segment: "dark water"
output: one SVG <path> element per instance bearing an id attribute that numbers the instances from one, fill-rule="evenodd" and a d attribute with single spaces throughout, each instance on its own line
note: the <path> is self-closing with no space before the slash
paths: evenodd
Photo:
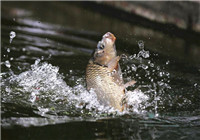
<path id="1" fill-rule="evenodd" d="M 85 8 L 78 3 L 56 2 L 2 2 L 1 49 L 1 129 L 2 139 L 71 139 L 180 139 L 187 140 L 200 138 L 200 70 L 199 59 L 190 53 L 183 53 L 184 45 L 184 40 L 167 35 L 142 27 L 130 24 Z M 128 89 L 127 94 L 128 104 L 133 107 L 121 113 L 116 111 L 111 108 L 100 105 L 95 95 L 87 92 L 85 80 L 85 69 L 91 54 L 97 43 L 107 31 L 113 32 L 117 38 L 116 45 L 119 54 L 125 54 L 120 62 L 125 82 L 135 78 L 137 82 L 135 86 Z M 192 53 L 197 50 L 200 44 L 193 43 Z M 200 52 L 195 52 L 195 54 L 200 54 Z"/>

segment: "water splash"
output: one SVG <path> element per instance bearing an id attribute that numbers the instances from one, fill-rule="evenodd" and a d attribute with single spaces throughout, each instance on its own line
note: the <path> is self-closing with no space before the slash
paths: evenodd
<path id="1" fill-rule="evenodd" d="M 132 111 L 139 114 L 146 113 L 146 110 L 145 110 L 147 106 L 148 105 L 144 103 L 149 100 L 149 97 L 142 92 L 141 90 L 137 89 L 133 91 L 127 91 L 126 95 L 127 99 L 127 105 L 131 108 L 128 108 L 128 111 Z"/>
<path id="2" fill-rule="evenodd" d="M 162 106 L 162 101 L 160 101 L 162 98 L 164 94 L 166 89 L 170 89 L 171 87 L 169 86 L 170 78 L 170 73 L 166 71 L 162 67 L 157 65 L 156 63 L 151 60 L 149 51 L 145 50 L 144 42 L 142 40 L 138 41 L 138 46 L 140 50 L 137 54 L 134 54 L 129 56 L 123 55 L 122 59 L 123 63 L 122 65 L 125 65 L 123 72 L 124 77 L 126 77 L 126 79 L 134 79 L 137 81 L 136 86 L 135 88 L 140 89 L 143 94 L 144 99 L 146 99 L 147 104 L 143 104 L 143 108 L 147 108 L 145 110 L 150 112 L 154 112 L 155 117 L 159 115 L 158 110 L 163 107 Z M 166 65 L 170 64 L 167 60 Z M 145 98 L 146 95 L 149 98 Z"/>
<path id="3" fill-rule="evenodd" d="M 16 33 L 13 31 L 11 31 L 10 34 L 10 44 L 11 44 L 13 39 L 16 37 Z"/>
<path id="4" fill-rule="evenodd" d="M 28 71 L 22 72 L 21 74 L 10 77 L 10 87 L 5 89 L 5 91 L 3 95 L 3 99 L 14 100 L 20 102 L 25 102 L 28 106 L 30 105 L 35 107 L 39 110 L 38 113 L 43 116 L 49 113 L 57 114 L 70 115 L 74 114 L 81 115 L 89 114 L 93 116 L 100 115 L 104 113 L 108 114 L 112 114 L 117 111 L 110 107 L 103 106 L 99 103 L 95 92 L 93 91 L 88 92 L 85 87 L 84 82 L 84 78 L 80 77 L 73 77 L 74 70 L 70 70 L 67 78 L 76 84 L 72 87 L 67 85 L 62 74 L 59 74 L 59 68 L 45 62 L 42 63 L 38 58 Z M 168 86 L 166 80 L 166 76 L 170 77 L 169 73 L 164 71 L 152 61 L 148 59 L 150 56 L 149 51 L 144 50 L 144 42 L 140 41 L 139 46 L 140 50 L 138 54 L 134 54 L 130 56 L 123 55 L 122 58 L 124 60 L 124 64 L 128 63 L 123 73 L 125 78 L 129 81 L 132 79 L 136 79 L 137 83 L 135 89 L 128 90 L 126 94 L 126 98 L 127 104 L 130 107 L 125 111 L 138 113 L 140 114 L 149 111 L 154 111 L 157 117 L 160 97 L 166 87 Z M 8 90 L 10 95 L 11 96 L 7 96 Z M 9 67 L 9 64 L 6 65 Z M 129 63 L 134 62 L 131 64 Z"/>
<path id="5" fill-rule="evenodd" d="M 5 90 L 2 95 L 4 99 L 13 100 L 21 102 L 26 102 L 27 105 L 35 106 L 39 110 L 38 114 L 43 116 L 51 112 L 65 114 L 69 114 L 74 111 L 80 115 L 84 115 L 84 113 L 89 111 L 89 114 L 95 116 L 98 114 L 101 115 L 102 113 L 111 114 L 118 112 L 118 111 L 113 109 L 113 108 L 101 105 L 98 101 L 96 93 L 93 91 L 88 92 L 83 84 L 78 83 L 73 87 L 68 86 L 63 79 L 64 78 L 59 72 L 59 68 L 45 62 L 42 63 L 40 59 L 37 59 L 33 65 L 31 65 L 31 69 L 20 74 L 16 75 L 9 79 L 10 83 L 9 96 L 7 96 L 8 89 Z M 146 96 L 140 91 L 127 91 L 127 104 L 132 106 L 132 109 L 128 109 L 138 113 L 143 111 L 145 108 L 138 105 L 147 100 L 147 96 Z M 82 81 L 83 79 L 79 77 L 79 79 L 71 78 L 77 81 Z M 71 70 L 71 74 L 73 73 Z"/>

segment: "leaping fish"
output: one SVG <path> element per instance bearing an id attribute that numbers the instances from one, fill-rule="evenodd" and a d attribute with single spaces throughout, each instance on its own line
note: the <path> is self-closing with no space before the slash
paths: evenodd
<path id="1" fill-rule="evenodd" d="M 137 83 L 133 80 L 125 84 L 124 83 L 120 66 L 119 64 L 120 56 L 117 56 L 116 48 L 115 43 L 116 38 L 112 33 L 108 32 L 104 35 L 103 34 L 102 40 L 98 42 L 97 47 L 92 55 L 92 58 L 90 59 L 88 64 L 86 68 L 86 78 L 87 88 L 88 90 L 93 89 L 97 95 L 97 97 L 100 103 L 106 106 L 110 106 L 120 111 L 123 111 L 124 107 L 123 101 L 125 94 L 125 90 L 127 87 Z"/>

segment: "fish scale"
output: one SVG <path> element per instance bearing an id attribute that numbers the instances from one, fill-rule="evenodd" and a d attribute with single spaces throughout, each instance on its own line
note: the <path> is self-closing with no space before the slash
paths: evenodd
<path id="1" fill-rule="evenodd" d="M 92 63 L 91 65 L 90 62 L 87 66 L 86 71 L 86 76 L 87 86 L 90 91 L 91 88 L 94 89 L 94 90 L 97 95 L 98 99 L 100 102 L 100 103 L 109 106 L 107 105 L 114 107 L 115 109 L 122 110 L 122 99 L 124 95 L 124 89 L 120 86 L 114 81 L 114 77 L 112 77 L 112 74 L 107 67 L 106 67 Z"/>

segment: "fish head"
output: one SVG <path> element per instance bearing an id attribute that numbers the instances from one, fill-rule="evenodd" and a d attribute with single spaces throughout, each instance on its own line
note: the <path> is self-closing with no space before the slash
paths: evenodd
<path id="1" fill-rule="evenodd" d="M 103 35 L 102 40 L 98 42 L 97 47 L 95 50 L 94 54 L 93 58 L 94 56 L 94 61 L 102 65 L 107 65 L 109 61 L 113 59 L 115 56 L 116 58 L 116 51 L 115 42 L 116 38 L 112 33 L 108 32 L 107 33 Z"/>

